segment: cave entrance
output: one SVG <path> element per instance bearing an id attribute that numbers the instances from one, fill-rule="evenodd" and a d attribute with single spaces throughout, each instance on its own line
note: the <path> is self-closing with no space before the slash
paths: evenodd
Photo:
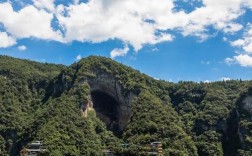
<path id="1" fill-rule="evenodd" d="M 97 90 L 91 92 L 91 95 L 93 103 L 93 108 L 95 109 L 97 117 L 101 119 L 106 125 L 108 130 L 112 131 L 115 135 L 119 135 L 120 133 L 120 128 L 118 123 L 119 119 L 119 104 L 117 100 L 110 95 L 104 92 Z"/>

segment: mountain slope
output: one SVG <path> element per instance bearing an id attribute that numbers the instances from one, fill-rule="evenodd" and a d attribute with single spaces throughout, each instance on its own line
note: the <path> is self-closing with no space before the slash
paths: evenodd
<path id="1" fill-rule="evenodd" d="M 208 83 L 181 82 L 177 84 L 156 80 L 131 68 L 104 57 L 90 56 L 68 67 L 60 65 L 46 64 L 0 56 L 0 94 L 0 145 L 1 155 L 17 155 L 20 150 L 30 142 L 34 140 L 40 140 L 44 142 L 51 155 L 102 155 L 102 149 L 110 149 L 118 155 L 146 155 L 146 145 L 152 142 L 158 141 L 162 142 L 164 155 L 228 155 L 252 155 L 251 134 L 252 129 L 250 100 L 252 83 L 248 81 L 232 81 Z M 127 148 L 121 145 L 127 143 Z"/>

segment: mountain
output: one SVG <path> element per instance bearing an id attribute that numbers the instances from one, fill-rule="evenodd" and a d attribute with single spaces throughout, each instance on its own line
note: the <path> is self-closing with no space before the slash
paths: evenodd
<path id="1" fill-rule="evenodd" d="M 107 58 L 94 56 L 87 57 L 69 66 L 41 63 L 4 56 L 0 56 L 0 155 L 6 155 L 17 156 L 21 149 L 33 141 L 40 140 L 45 144 L 50 156 L 102 155 L 102 149 L 109 149 L 117 155 L 146 155 L 146 146 L 152 142 L 162 142 L 163 155 L 178 156 L 210 156 L 214 155 L 221 156 L 247 156 L 252 155 L 252 81 L 233 80 L 208 83 L 185 82 L 173 83 L 154 79 L 138 71 Z"/>

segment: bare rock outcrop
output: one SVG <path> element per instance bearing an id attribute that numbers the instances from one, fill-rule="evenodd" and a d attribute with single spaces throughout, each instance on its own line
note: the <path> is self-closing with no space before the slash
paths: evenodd
<path id="1" fill-rule="evenodd" d="M 87 81 L 90 87 L 90 91 L 93 103 L 93 106 L 96 111 L 98 117 L 99 117 L 106 123 L 107 127 L 112 127 L 116 126 L 115 129 L 119 129 L 119 131 L 122 131 L 127 125 L 130 119 L 132 113 L 131 110 L 131 103 L 133 99 L 134 95 L 134 94 L 130 92 L 126 94 L 123 93 L 123 89 L 122 87 L 117 81 L 113 75 L 105 74 L 98 74 L 97 76 L 93 78 L 89 78 Z M 104 94 L 99 96 L 98 94 Z M 95 99 L 95 98 L 99 98 L 100 99 Z"/>

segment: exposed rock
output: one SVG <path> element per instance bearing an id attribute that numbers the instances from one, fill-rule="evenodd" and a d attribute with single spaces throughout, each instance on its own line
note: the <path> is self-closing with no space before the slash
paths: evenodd
<path id="1" fill-rule="evenodd" d="M 86 118 L 88 115 L 88 111 L 93 110 L 93 103 L 90 99 L 87 104 L 81 104 L 80 108 L 83 116 L 84 117 Z"/>
<path id="2" fill-rule="evenodd" d="M 248 96 L 244 98 L 246 99 L 243 100 L 243 105 L 244 103 L 243 109 L 248 111 L 250 114 L 251 120 L 252 122 L 252 96 Z"/>
<path id="3" fill-rule="evenodd" d="M 122 87 L 116 80 L 114 76 L 106 74 L 100 74 L 95 77 L 96 78 L 91 78 L 87 80 L 87 81 L 90 86 L 90 91 L 92 98 L 94 108 L 97 112 L 97 116 L 101 118 L 102 121 L 104 121 L 109 129 L 117 129 L 118 131 L 122 131 L 127 125 L 130 119 L 132 113 L 131 110 L 131 103 L 134 96 L 133 93 L 130 92 L 125 95 L 122 92 Z M 101 98 L 99 99 L 94 99 L 96 98 Z"/>
<path id="4" fill-rule="evenodd" d="M 244 133 L 243 135 L 241 131 L 241 127 L 238 121 L 237 123 L 237 132 L 239 139 L 242 144 L 243 145 L 244 145 L 244 139 L 243 137 Z M 236 114 L 239 121 L 240 116 L 239 112 L 240 111 L 236 110 Z M 243 148 L 245 147 L 241 147 Z"/>

